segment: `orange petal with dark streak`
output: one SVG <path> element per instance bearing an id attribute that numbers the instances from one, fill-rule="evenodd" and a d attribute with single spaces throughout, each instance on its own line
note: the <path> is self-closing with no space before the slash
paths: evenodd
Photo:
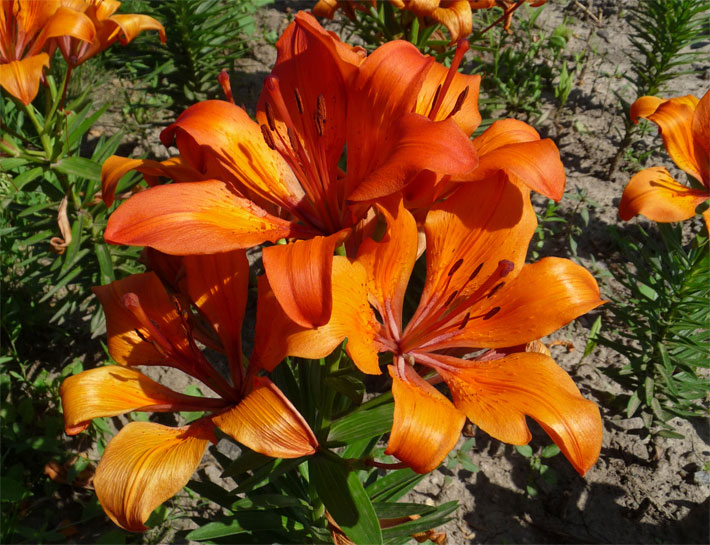
<path id="1" fill-rule="evenodd" d="M 17 61 L 11 61 L 5 64 L 0 64 L 0 86 L 13 96 L 26 105 L 30 104 L 36 96 L 39 89 L 39 84 L 42 73 L 44 67 L 49 67 L 49 57 L 45 52 L 40 54 Z"/>
<path id="2" fill-rule="evenodd" d="M 172 428 L 149 422 L 132 422 L 125 426 L 109 443 L 97 468 L 93 482 L 98 499 L 107 515 L 123 529 L 136 532 L 148 530 L 144 524 L 153 510 L 183 488 L 197 468 L 209 442 L 216 442 L 213 431 L 213 423 L 202 420 L 182 428 Z"/>

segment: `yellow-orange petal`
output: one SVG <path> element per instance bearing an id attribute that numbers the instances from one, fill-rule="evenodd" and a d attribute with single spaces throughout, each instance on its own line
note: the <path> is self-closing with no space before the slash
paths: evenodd
<path id="1" fill-rule="evenodd" d="M 348 197 L 351 201 L 369 201 L 398 192 L 419 173 L 428 170 L 440 175 L 462 176 L 474 170 L 479 162 L 475 148 L 466 135 L 451 118 L 436 122 L 418 114 L 405 114 L 393 125 L 391 137 L 393 144 L 388 152 L 381 154 L 379 164 L 358 183 Z"/>
<path id="2" fill-rule="evenodd" d="M 283 393 L 268 378 L 256 377 L 254 381 L 254 388 L 239 404 L 213 418 L 214 423 L 224 432 L 254 451 L 276 458 L 295 458 L 312 454 L 318 449 L 317 439 L 305 420 Z"/>
<path id="3" fill-rule="evenodd" d="M 380 374 L 377 353 L 379 347 L 375 340 L 380 328 L 368 303 L 367 278 L 364 268 L 357 263 L 350 263 L 346 257 L 334 256 L 332 267 L 332 283 L 333 305 L 330 319 L 327 324 L 314 329 L 304 327 L 291 320 L 283 311 L 272 291 L 265 276 L 260 277 L 255 345 L 251 361 L 270 371 L 287 355 L 317 360 L 328 355 L 347 338 L 346 351 L 357 367 L 366 374 Z"/>
<path id="4" fill-rule="evenodd" d="M 61 6 L 56 11 L 50 18 L 43 27 L 41 33 L 37 38 L 30 51 L 32 55 L 41 51 L 46 41 L 52 38 L 65 37 L 74 38 L 89 43 L 94 39 L 96 34 L 95 27 L 90 18 L 83 13 L 67 7 Z"/>
<path id="5" fill-rule="evenodd" d="M 163 334 L 169 335 L 171 341 L 187 351 L 187 343 L 180 318 L 168 295 L 155 273 L 143 273 L 130 276 L 107 285 L 94 287 L 92 291 L 97 295 L 106 315 L 107 342 L 110 355 L 119 365 L 167 365 L 169 361 L 165 355 L 158 351 L 152 343 L 145 340 L 152 338 L 150 333 L 123 304 L 123 296 L 131 292 L 137 295 L 143 307 Z"/>
<path id="6" fill-rule="evenodd" d="M 332 306 L 332 287 L 331 280 L 333 251 L 349 236 L 350 230 L 343 230 L 327 237 L 319 236 L 306 240 L 300 240 L 283 245 L 276 245 L 264 248 L 262 252 L 264 268 L 270 284 L 285 313 L 293 320 L 304 327 L 317 327 L 329 322 Z"/>
<path id="7" fill-rule="evenodd" d="M 639 214 L 658 222 L 673 222 L 682 221 L 695 215 L 697 206 L 710 197 L 708 193 L 686 187 L 675 180 L 664 167 L 651 167 L 640 172 L 633 176 L 625 188 L 619 207 L 619 216 L 621 220 L 627 221 Z"/>
<path id="8" fill-rule="evenodd" d="M 536 263 L 525 265 L 517 276 L 499 289 L 492 297 L 483 299 L 471 308 L 471 318 L 458 334 L 440 343 L 429 346 L 428 350 L 460 346 L 494 348 L 502 348 L 519 345 L 546 336 L 603 303 L 596 280 L 587 270 L 567 259 L 548 257 Z"/>
<path id="9" fill-rule="evenodd" d="M 650 106 L 656 102 L 652 100 L 645 100 L 639 114 L 658 125 L 666 150 L 677 166 L 699 181 L 703 181 L 703 172 L 707 172 L 708 166 L 701 167 L 700 163 L 701 157 L 696 156 L 696 149 L 692 129 L 694 114 L 698 101 L 696 97 L 689 95 L 681 97 L 676 97 L 661 101 L 653 113 L 648 113 Z M 643 97 L 639 101 L 649 98 Z"/>
<path id="10" fill-rule="evenodd" d="M 207 100 L 192 105 L 180 115 L 176 121 L 161 133 L 161 142 L 167 146 L 176 144 L 184 160 L 197 170 L 212 178 L 222 180 L 231 184 L 244 196 L 253 196 L 261 200 L 260 204 L 272 203 L 290 210 L 297 208 L 304 193 L 295 176 L 284 159 L 267 145 L 259 125 L 253 121 L 243 109 L 229 102 L 217 100 Z"/>
<path id="11" fill-rule="evenodd" d="M 423 379 L 408 365 L 403 365 L 404 374 L 399 374 L 394 366 L 388 367 L 393 380 L 392 389 L 395 402 L 394 417 L 391 435 L 385 453 L 395 456 L 419 473 L 426 473 L 436 468 L 456 444 L 460 435 L 465 419 L 464 413 L 454 407 L 448 399 Z"/>
<path id="12" fill-rule="evenodd" d="M 158 32 L 162 43 L 166 43 L 166 36 L 164 27 L 159 21 L 149 16 L 142 14 L 116 14 L 110 17 L 110 21 L 119 26 L 121 31 L 120 41 L 124 45 L 133 40 L 137 35 L 146 30 L 154 30 Z"/>
<path id="13" fill-rule="evenodd" d="M 386 324 L 393 320 L 399 334 L 402 330 L 402 311 L 405 292 L 418 254 L 418 235 L 416 223 L 413 217 L 404 207 L 400 199 L 398 206 L 392 213 L 384 207 L 379 207 L 380 212 L 387 222 L 387 229 L 383 238 L 378 243 L 369 237 L 358 248 L 357 260 L 364 268 L 367 274 L 369 292 L 376 302 L 377 309 Z"/>
<path id="14" fill-rule="evenodd" d="M 444 25 L 449 31 L 452 44 L 472 33 L 473 21 L 470 5 L 467 0 L 459 0 L 449 1 L 443 0 L 440 4 L 430 15 L 436 21 Z"/>
<path id="15" fill-rule="evenodd" d="M 186 273 L 187 291 L 191 299 L 211 324 L 221 340 L 229 364 L 234 387 L 239 388 L 243 371 L 242 366 L 242 354 L 241 331 L 247 300 L 249 280 L 249 266 L 245 249 L 236 251 L 200 256 L 187 256 L 183 258 Z"/>
<path id="16" fill-rule="evenodd" d="M 708 90 L 696 106 L 691 127 L 695 155 L 699 172 L 701 176 L 700 182 L 710 189 L 710 90 Z"/>
<path id="17" fill-rule="evenodd" d="M 550 358 L 542 354 L 527 352 L 514 354 L 496 360 L 484 362 L 465 362 L 465 366 L 456 369 L 452 366 L 439 368 L 439 372 L 448 385 L 456 406 L 466 413 L 467 417 L 487 433 L 504 442 L 520 445 L 528 443 L 531 437 L 524 416 L 529 416 L 536 420 L 551 437 L 576 470 L 582 475 L 596 462 L 601 448 L 602 436 L 602 425 L 599 410 L 594 403 L 583 398 L 570 376 Z M 447 358 L 447 363 L 453 363 L 454 358 Z"/>
<path id="18" fill-rule="evenodd" d="M 639 98 L 631 105 L 629 115 L 631 120 L 634 124 L 638 123 L 639 118 L 643 118 L 647 119 L 650 115 L 654 113 L 660 104 L 664 102 L 664 99 L 653 96 L 644 96 Z"/>
<path id="19" fill-rule="evenodd" d="M 312 9 L 313 14 L 318 17 L 332 19 L 334 14 L 338 7 L 338 0 L 318 0 L 316 4 Z"/>
<path id="20" fill-rule="evenodd" d="M 160 177 L 166 177 L 178 182 L 197 181 L 205 180 L 204 175 L 189 165 L 180 156 L 167 159 L 162 162 L 146 159 L 129 158 L 113 155 L 103 163 L 101 172 L 102 192 L 102 198 L 107 207 L 113 203 L 116 189 L 121 178 L 133 169 L 142 173 L 150 185 L 155 185 Z"/>
<path id="21" fill-rule="evenodd" d="M 174 391 L 154 381 L 135 369 L 113 365 L 88 370 L 65 379 L 60 388 L 65 425 L 65 430 L 68 435 L 75 435 L 86 429 L 93 418 L 114 416 L 133 411 L 143 411 L 158 412 L 192 410 L 210 410 L 221 400 L 188 396 Z"/>
<path id="22" fill-rule="evenodd" d="M 5 64 L 0 64 L 0 86 L 13 96 L 26 105 L 30 104 L 36 96 L 39 89 L 39 84 L 43 69 L 49 66 L 49 56 L 45 53 L 41 53 L 18 61 L 11 61 Z"/>
<path id="23" fill-rule="evenodd" d="M 463 177 L 454 177 L 452 181 L 475 182 L 489 177 L 499 170 L 504 171 L 512 181 L 524 184 L 533 190 L 556 201 L 562 198 L 566 180 L 564 169 L 557 146 L 549 139 L 540 140 L 537 131 L 523 122 L 511 119 L 494 122 L 483 134 L 473 140 L 479 155 L 479 164 L 477 168 Z"/>
<path id="24" fill-rule="evenodd" d="M 97 468 L 93 482 L 98 499 L 107 515 L 123 529 L 136 532 L 147 530 L 145 522 L 156 507 L 174 495 L 185 486 L 197 468 L 209 442 L 216 442 L 213 431 L 213 425 L 210 421 L 202 420 L 182 428 L 172 428 L 149 422 L 132 422 L 125 426 L 109 443 Z"/>
<path id="25" fill-rule="evenodd" d="M 274 242 L 282 238 L 309 236 L 310 232 L 292 223 L 269 214 L 251 201 L 235 195 L 222 181 L 210 180 L 193 183 L 178 183 L 153 187 L 134 195 L 126 201 L 110 216 L 104 237 L 110 243 L 140 246 L 149 246 L 165 253 L 176 255 L 207 254 L 248 248 L 267 241 Z"/>

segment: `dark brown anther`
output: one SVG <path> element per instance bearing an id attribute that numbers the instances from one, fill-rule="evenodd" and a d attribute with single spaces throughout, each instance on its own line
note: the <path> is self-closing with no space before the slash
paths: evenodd
<path id="1" fill-rule="evenodd" d="M 500 277 L 502 278 L 508 275 L 514 268 L 514 263 L 508 260 L 500 260 L 499 263 Z"/>
<path id="2" fill-rule="evenodd" d="M 450 295 L 444 304 L 445 308 L 446 307 L 453 302 L 453 301 L 458 294 L 458 290 L 456 290 Z"/>
<path id="3" fill-rule="evenodd" d="M 467 87 L 460 93 L 454 106 L 449 115 L 450 117 L 456 115 L 462 108 L 463 104 L 466 99 L 469 92 L 469 86 L 465 86 Z"/>
<path id="4" fill-rule="evenodd" d="M 484 265 L 484 263 L 480 263 L 476 268 L 471 274 L 469 277 L 468 282 L 472 281 L 480 272 L 482 268 Z"/>
<path id="5" fill-rule="evenodd" d="M 326 121 L 326 106 L 325 99 L 323 94 L 320 94 L 317 99 L 317 111 L 318 115 L 322 118 L 322 122 L 325 123 Z"/>
<path id="6" fill-rule="evenodd" d="M 265 103 L 265 108 L 269 129 L 275 132 L 276 128 L 274 116 L 273 109 L 272 105 L 268 102 Z"/>
<path id="7" fill-rule="evenodd" d="M 320 115 L 318 111 L 317 111 L 313 113 L 314 122 L 317 134 L 322 137 L 324 133 L 325 126 L 325 122 L 324 120 Z"/>
<path id="8" fill-rule="evenodd" d="M 485 314 L 483 318 L 484 321 L 489 319 L 496 315 L 501 309 L 501 307 L 497 306 L 492 309 Z"/>
<path id="9" fill-rule="evenodd" d="M 442 87 L 443 86 L 439 85 L 436 91 L 432 100 L 432 107 L 431 105 L 430 114 L 434 108 L 436 104 L 440 93 L 441 93 Z"/>
<path id="10" fill-rule="evenodd" d="M 460 258 L 453 264 L 448 273 L 447 273 L 449 277 L 453 276 L 457 270 L 461 267 L 463 263 L 463 259 L 461 258 Z"/>
<path id="11" fill-rule="evenodd" d="M 293 129 L 289 127 L 287 131 L 291 147 L 295 153 L 298 153 L 301 148 L 301 145 L 297 135 Z"/>
<path id="12" fill-rule="evenodd" d="M 459 326 L 459 330 L 461 330 L 465 328 L 470 318 L 470 312 L 467 312 Z"/>
<path id="13" fill-rule="evenodd" d="M 505 282 L 500 282 L 500 283 L 493 287 L 489 293 L 488 292 L 487 298 L 490 298 L 498 292 L 505 284 Z"/>
<path id="14" fill-rule="evenodd" d="M 300 93 L 297 88 L 294 88 L 294 93 L 299 114 L 303 114 L 304 111 L 302 99 Z"/>
<path id="15" fill-rule="evenodd" d="M 276 149 L 273 137 L 267 126 L 263 123 L 260 127 L 264 139 L 267 145 L 270 149 L 274 150 Z"/>

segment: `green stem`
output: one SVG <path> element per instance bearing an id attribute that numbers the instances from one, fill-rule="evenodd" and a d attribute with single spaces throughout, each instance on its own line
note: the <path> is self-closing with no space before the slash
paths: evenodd
<path id="1" fill-rule="evenodd" d="M 53 122 L 55 114 L 60 103 L 63 102 L 68 84 L 70 74 L 72 69 L 71 66 L 67 65 L 67 69 L 65 72 L 60 89 L 58 90 L 47 115 L 45 121 L 44 130 L 47 132 L 50 126 L 50 122 Z"/>
<path id="2" fill-rule="evenodd" d="M 49 137 L 40 124 L 34 112 L 32 104 L 26 105 L 20 101 L 24 110 L 32 122 L 42 143 L 45 154 L 45 158 L 50 162 L 52 159 L 52 146 Z"/>

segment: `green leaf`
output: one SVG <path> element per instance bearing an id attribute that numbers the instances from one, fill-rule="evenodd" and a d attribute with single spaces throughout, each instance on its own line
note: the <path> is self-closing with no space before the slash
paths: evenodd
<path id="1" fill-rule="evenodd" d="M 101 165 L 89 159 L 78 157 L 64 157 L 53 165 L 54 169 L 64 174 L 76 176 L 80 178 L 89 180 L 100 181 Z"/>
<path id="2" fill-rule="evenodd" d="M 187 540 L 201 541 L 205 541 L 247 532 L 263 530 L 276 530 L 284 527 L 285 519 L 286 518 L 273 511 L 247 511 L 234 513 L 230 520 L 226 520 L 209 522 L 190 532 L 185 536 Z"/>
<path id="3" fill-rule="evenodd" d="M 370 438 L 382 435 L 390 431 L 392 427 L 394 404 L 391 400 L 389 403 L 369 409 L 362 407 L 335 422 L 331 428 L 328 440 L 332 441 L 348 443 L 357 440 Z"/>
<path id="4" fill-rule="evenodd" d="M 102 285 L 108 284 L 116 280 L 110 251 L 106 243 L 101 242 L 94 245 L 94 252 L 96 256 L 100 271 L 100 281 Z"/>
<path id="5" fill-rule="evenodd" d="M 323 503 L 333 518 L 351 540 L 359 544 L 382 544 L 382 534 L 376 514 L 369 497 L 359 480 L 358 473 L 348 471 L 344 464 L 338 463 L 317 455 L 310 458 L 308 465 L 312 483 L 315 487 Z"/>
<path id="6" fill-rule="evenodd" d="M 424 478 L 424 474 L 419 474 L 408 468 L 400 470 L 392 471 L 383 477 L 379 477 L 366 488 L 368 494 L 373 501 L 395 501 L 405 494 Z"/>
<path id="7" fill-rule="evenodd" d="M 411 515 L 423 515 L 435 511 L 435 507 L 422 504 L 412 503 L 380 502 L 375 502 L 372 504 L 378 519 L 391 519 L 404 517 L 408 517 Z"/>
<path id="8" fill-rule="evenodd" d="M 528 445 L 516 445 L 515 448 L 518 452 L 518 453 L 527 458 L 529 458 L 533 455 L 533 451 L 531 447 Z"/>
<path id="9" fill-rule="evenodd" d="M 559 454 L 561 452 L 560 451 L 559 447 L 555 444 L 550 444 L 543 448 L 543 449 L 540 456 L 543 458 L 550 458 L 555 456 Z"/>
<path id="10" fill-rule="evenodd" d="M 383 538 L 389 540 L 398 537 L 411 535 L 429 530 L 441 525 L 451 519 L 446 517 L 458 508 L 458 501 L 450 501 L 434 509 L 430 512 L 423 515 L 421 518 L 400 524 L 396 526 L 383 530 Z"/>

